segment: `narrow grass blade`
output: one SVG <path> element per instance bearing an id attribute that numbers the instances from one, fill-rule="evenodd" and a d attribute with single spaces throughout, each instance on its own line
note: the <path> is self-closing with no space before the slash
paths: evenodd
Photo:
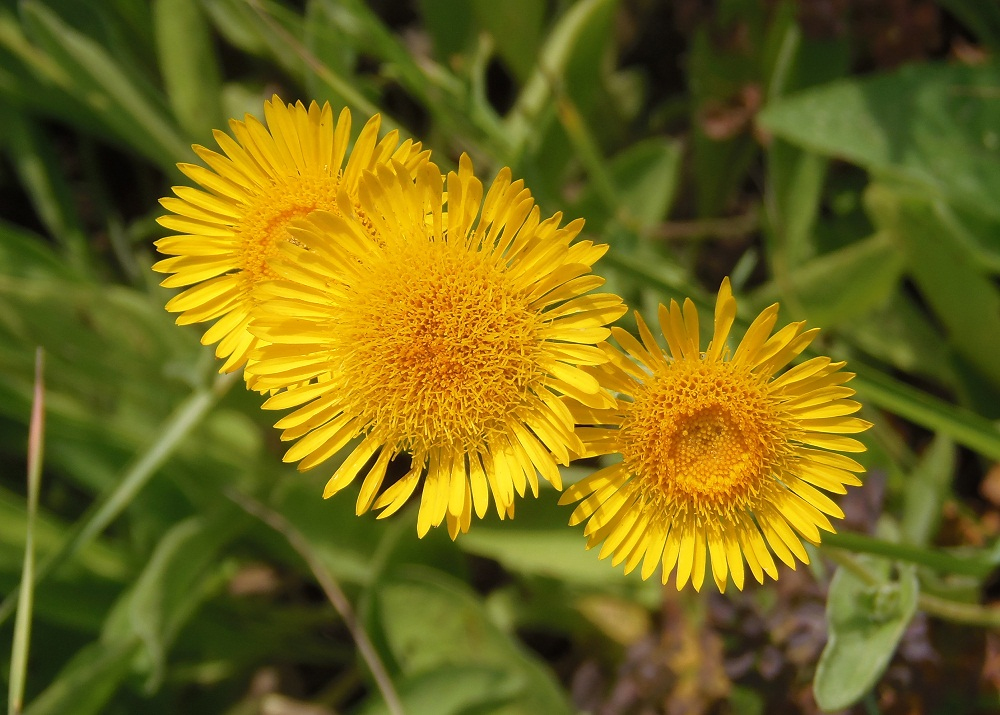
<path id="1" fill-rule="evenodd" d="M 241 374 L 237 372 L 219 376 L 212 386 L 196 391 L 181 404 L 164 424 L 159 439 L 152 445 L 132 464 L 115 489 L 92 508 L 81 520 L 60 548 L 44 560 L 34 576 L 35 586 L 55 569 L 69 559 L 105 529 L 117 516 L 121 514 L 196 425 L 200 423 L 218 401 L 239 379 Z M 12 593 L 0 605 L 0 625 L 10 616 L 18 601 L 17 593 Z"/>
<path id="2" fill-rule="evenodd" d="M 27 509 L 27 526 L 21 583 L 14 632 L 10 671 L 9 704 L 8 710 L 11 715 L 19 715 L 22 711 L 30 639 L 34 580 L 34 528 L 37 511 L 44 445 L 44 354 L 40 346 L 36 351 L 34 391 L 29 431 L 27 489 L 28 494 Z"/>

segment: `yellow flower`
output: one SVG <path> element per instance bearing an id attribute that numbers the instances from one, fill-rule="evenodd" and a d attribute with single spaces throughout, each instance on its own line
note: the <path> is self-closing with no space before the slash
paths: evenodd
<path id="1" fill-rule="evenodd" d="M 356 513 L 381 508 L 380 519 L 400 509 L 423 480 L 417 527 L 420 537 L 446 519 L 452 539 L 469 528 L 473 511 L 483 518 L 491 492 L 500 518 L 513 515 L 515 495 L 538 491 L 537 474 L 561 489 L 558 463 L 567 464 L 571 453 L 583 449 L 561 395 L 576 398 L 598 410 L 614 404 L 595 378 L 580 369 L 608 360 L 595 344 L 611 335 L 605 326 L 626 311 L 618 295 L 584 294 L 604 283 L 590 268 L 608 247 L 587 241 L 572 243 L 582 227 L 582 220 L 560 227 L 561 214 L 542 221 L 529 192 L 504 168 L 485 197 L 467 156 L 462 156 L 459 171 L 448 174 L 445 212 L 441 170 L 429 163 L 413 175 L 397 163 L 366 174 L 360 186 L 361 207 L 377 240 L 353 217 L 317 212 L 290 228 L 295 241 L 283 244 L 272 267 L 282 279 L 269 283 L 251 329 L 265 341 L 248 368 L 263 389 L 277 390 L 315 380 L 270 398 L 265 409 L 299 408 L 278 422 L 284 440 L 299 440 L 284 456 L 304 470 L 322 463 L 360 437 L 327 484 L 325 498 L 341 490 L 364 472 Z M 409 471 L 379 495 L 391 460 L 409 454 Z"/>
<path id="2" fill-rule="evenodd" d="M 179 233 L 156 241 L 159 252 L 173 257 L 158 261 L 152 269 L 171 274 L 160 285 L 171 288 L 191 286 L 167 302 L 167 310 L 179 313 L 177 324 L 216 321 L 202 336 L 203 345 L 217 343 L 216 356 L 225 360 L 220 372 L 229 372 L 243 365 L 258 341 L 247 329 L 255 299 L 255 290 L 261 281 L 275 277 L 267 263 L 287 236 L 288 223 L 316 209 L 340 212 L 339 201 L 356 202 L 360 173 L 392 159 L 414 168 L 428 158 L 420 144 L 407 140 L 401 146 L 395 130 L 378 142 L 379 116 L 373 117 L 364 127 L 345 166 L 352 117 L 346 108 L 335 123 L 330 105 L 286 105 L 276 96 L 263 105 L 267 128 L 253 116 L 229 121 L 234 138 L 217 129 L 213 135 L 226 156 L 197 145 L 192 148 L 210 168 L 180 163 L 179 169 L 205 190 L 184 186 L 172 188 L 176 196 L 160 200 L 171 214 L 157 219 L 163 227 Z"/>
<path id="3" fill-rule="evenodd" d="M 613 566 L 623 562 L 628 573 L 642 563 L 641 577 L 648 578 L 661 563 L 663 584 L 676 566 L 678 590 L 690 579 L 697 591 L 702 586 L 709 561 L 716 586 L 724 592 L 728 573 L 739 590 L 744 586 L 744 558 L 757 582 L 763 582 L 763 573 L 778 578 L 771 551 L 790 567 L 809 559 L 799 537 L 817 545 L 821 530 L 834 531 L 826 515 L 843 518 L 841 509 L 817 488 L 845 494 L 845 485 L 861 485 L 854 473 L 865 471 L 855 460 L 836 452 L 864 452 L 864 445 L 845 435 L 865 431 L 871 423 L 849 416 L 861 408 L 845 384 L 854 374 L 839 371 L 845 364 L 818 356 L 775 376 L 814 339 L 818 329 L 803 331 L 804 323 L 793 323 L 771 335 L 778 313 L 777 303 L 764 310 L 755 320 L 732 355 L 725 344 L 736 315 L 736 303 L 726 278 L 717 297 L 713 338 L 703 353 L 699 345 L 698 315 L 691 300 L 659 307 L 659 323 L 670 353 L 664 352 L 637 313 L 641 342 L 617 327 L 612 334 L 632 359 L 606 344 L 611 361 L 600 367 L 602 382 L 622 396 L 614 410 L 573 410 L 578 422 L 617 428 L 585 427 L 577 430 L 592 454 L 620 454 L 622 459 L 567 488 L 559 503 L 582 501 L 571 515 L 571 525 L 587 521 L 588 549 L 602 542 L 601 559 L 614 553 Z"/>

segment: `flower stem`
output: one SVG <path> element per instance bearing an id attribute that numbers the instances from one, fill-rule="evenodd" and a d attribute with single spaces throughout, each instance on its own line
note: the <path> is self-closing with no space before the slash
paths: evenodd
<path id="1" fill-rule="evenodd" d="M 980 557 L 960 557 L 934 550 L 903 544 L 886 541 L 855 533 L 824 534 L 823 541 L 824 545 L 856 553 L 867 553 L 925 566 L 940 572 L 965 575 L 983 579 L 998 566 L 992 559 Z"/>
<path id="2" fill-rule="evenodd" d="M 384 664 L 357 618 L 348 599 L 334 576 L 318 557 L 305 537 L 282 515 L 233 488 L 227 488 L 226 495 L 248 513 L 254 516 L 282 535 L 306 563 L 330 602 L 341 617 L 354 640 L 359 652 L 369 668 L 391 715 L 404 715 L 402 704 Z"/>

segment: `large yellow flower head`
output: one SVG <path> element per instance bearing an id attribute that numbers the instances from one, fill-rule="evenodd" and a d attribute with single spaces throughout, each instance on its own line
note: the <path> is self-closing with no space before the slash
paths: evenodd
<path id="1" fill-rule="evenodd" d="M 613 400 L 581 366 L 596 366 L 608 358 L 595 344 L 611 336 L 606 325 L 626 311 L 618 295 L 587 293 L 604 282 L 590 270 L 607 246 L 574 240 L 583 225 L 579 220 L 560 228 L 561 214 L 542 221 L 529 192 L 504 169 L 485 195 L 465 155 L 457 173 L 448 173 L 445 211 L 441 170 L 429 163 L 414 173 L 399 164 L 381 166 L 361 179 L 358 214 L 317 212 L 289 229 L 295 241 L 282 244 L 271 266 L 280 279 L 268 284 L 251 330 L 264 341 L 249 369 L 262 389 L 287 390 L 264 403 L 267 409 L 299 408 L 278 422 L 284 440 L 299 440 L 284 456 L 304 470 L 320 464 L 360 437 L 327 484 L 324 497 L 338 492 L 364 472 L 356 513 L 378 508 L 382 518 L 400 509 L 423 480 L 417 527 L 420 536 L 446 519 L 451 537 L 468 530 L 473 512 L 484 517 L 491 492 L 500 518 L 513 514 L 515 495 L 538 491 L 537 474 L 561 489 L 559 466 L 583 448 L 563 396 L 577 399 L 595 409 L 611 408 Z M 410 455 L 409 472 L 379 494 L 390 462 L 400 454 Z"/>
<path id="2" fill-rule="evenodd" d="M 177 324 L 216 321 L 203 335 L 202 344 L 218 343 L 215 355 L 225 360 L 220 372 L 231 372 L 244 364 L 258 341 L 247 329 L 255 299 L 255 288 L 264 280 L 275 277 L 267 262 L 288 236 L 287 227 L 291 221 L 317 209 L 339 212 L 339 201 L 356 202 L 358 181 L 363 171 L 393 160 L 415 169 L 429 155 L 409 139 L 401 145 L 395 130 L 378 142 L 379 116 L 373 117 L 364 127 L 345 166 L 351 127 L 351 114 L 345 108 L 335 123 L 330 104 L 286 105 L 276 96 L 263 105 L 267 127 L 251 115 L 229 122 L 233 137 L 216 129 L 214 136 L 225 155 L 197 145 L 193 149 L 210 168 L 181 163 L 178 168 L 205 190 L 182 186 L 172 188 L 177 197 L 163 198 L 160 203 L 172 214 L 157 219 L 162 226 L 178 233 L 156 241 L 159 252 L 173 257 L 159 261 L 152 269 L 171 275 L 160 283 L 166 287 L 189 287 L 167 303 L 167 310 L 179 313 Z"/>
<path id="3" fill-rule="evenodd" d="M 737 588 L 744 588 L 744 559 L 758 583 L 765 574 L 778 578 L 771 552 L 793 569 L 796 559 L 809 563 L 800 538 L 818 545 L 821 530 L 834 531 L 826 515 L 843 517 L 840 508 L 817 488 L 844 494 L 846 485 L 861 485 L 855 473 L 865 471 L 859 463 L 837 452 L 864 452 L 863 444 L 845 435 L 865 431 L 871 423 L 852 416 L 861 406 L 848 398 L 855 392 L 844 385 L 853 375 L 826 357 L 813 358 L 775 376 L 810 344 L 819 330 L 803 330 L 804 323 L 792 323 L 772 335 L 779 307 L 773 304 L 758 316 L 732 354 L 725 343 L 737 313 L 728 278 L 718 294 L 713 338 L 703 353 L 699 343 L 699 320 L 692 301 L 659 308 L 659 323 L 670 353 L 665 353 L 637 313 L 641 342 L 617 327 L 612 332 L 628 356 L 607 345 L 611 361 L 600 367 L 602 382 L 621 395 L 615 410 L 575 410 L 580 423 L 611 426 L 579 429 L 592 454 L 621 454 L 621 461 L 600 470 L 566 489 L 559 503 L 582 501 L 572 514 L 571 525 L 587 520 L 588 548 L 603 542 L 601 558 L 613 554 L 614 566 L 624 561 L 627 573 L 642 563 L 641 577 L 648 578 L 661 563 L 663 584 L 676 566 L 678 590 L 690 581 L 700 591 L 709 564 L 717 587 L 724 592 L 729 574 Z"/>

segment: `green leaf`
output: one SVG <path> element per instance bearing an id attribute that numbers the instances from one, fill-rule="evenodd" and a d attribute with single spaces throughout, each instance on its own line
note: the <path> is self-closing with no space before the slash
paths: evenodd
<path id="1" fill-rule="evenodd" d="M 588 550 L 581 528 L 574 529 L 566 526 L 572 509 L 558 506 L 554 494 L 544 492 L 539 499 L 528 499 L 518 503 L 516 519 L 501 522 L 492 515 L 460 538 L 457 543 L 464 551 L 499 561 L 507 570 L 525 575 L 550 577 L 572 583 L 593 585 L 630 583 L 638 587 L 642 583 L 637 574 L 625 576 L 622 568 L 612 568 L 609 562 L 599 560 L 598 549 Z"/>
<path id="2" fill-rule="evenodd" d="M 19 597 L 13 637 L 8 695 L 9 711 L 14 714 L 22 711 L 28 658 L 30 646 L 34 598 L 35 537 L 44 448 L 45 421 L 44 354 L 41 348 L 36 348 L 34 393 L 29 432 L 27 480 L 28 495 L 23 563 Z"/>
<path id="3" fill-rule="evenodd" d="M 113 643 L 95 642 L 78 651 L 57 677 L 25 710 L 25 715 L 64 715 L 69 712 L 75 715 L 99 715 L 106 712 L 105 707 L 129 672 L 139 646 L 136 640 Z"/>
<path id="4" fill-rule="evenodd" d="M 193 517 L 175 525 L 158 544 L 144 570 L 138 577 L 128 601 L 128 612 L 131 629 L 143 644 L 152 665 L 152 671 L 148 688 L 153 691 L 164 677 L 167 651 L 182 627 L 217 583 L 217 553 L 248 521 L 232 506 L 215 513 L 211 518 Z"/>
<path id="5" fill-rule="evenodd" d="M 827 606 L 829 638 L 818 663 L 814 684 L 815 699 L 824 711 L 834 711 L 849 707 L 862 698 L 878 681 L 889 662 L 916 609 L 919 587 L 914 566 L 900 567 L 898 581 L 889 580 L 890 561 L 865 559 L 866 563 L 876 565 L 883 579 L 878 585 L 870 585 L 846 568 L 839 568 L 830 585 Z"/>
<path id="6" fill-rule="evenodd" d="M 537 145 L 552 117 L 553 83 L 564 82 L 569 74 L 587 74 L 583 66 L 589 67 L 589 83 L 593 90 L 597 73 L 593 63 L 600 60 L 602 54 L 596 38 L 607 37 L 617 0 L 582 0 L 569 8 L 559 19 L 545 40 L 539 55 L 535 71 L 527 82 L 506 122 L 506 133 L 512 148 L 512 157 L 517 159 L 534 137 Z"/>
<path id="7" fill-rule="evenodd" d="M 934 431 L 946 434 L 959 443 L 995 460 L 1000 460 L 1000 431 L 992 422 L 969 410 L 948 403 L 922 390 L 912 387 L 877 370 L 861 364 L 852 364 L 851 369 L 858 374 L 851 383 L 862 399 Z"/>
<path id="8" fill-rule="evenodd" d="M 24 535 L 27 527 L 26 516 L 27 509 L 24 497 L 10 492 L 0 486 L 0 564 L 7 565 L 7 549 L 15 552 L 24 548 Z M 122 554 L 103 541 L 95 540 L 84 547 L 77 553 L 75 563 L 92 574 L 115 581 L 123 580 L 127 572 L 127 563 Z M 37 553 L 43 556 L 56 550 L 65 539 L 70 528 L 42 508 L 37 515 L 34 530 Z"/>
<path id="9" fill-rule="evenodd" d="M 824 327 L 832 327 L 846 323 L 885 303 L 898 284 L 904 264 L 904 260 L 890 235 L 882 233 L 801 264 L 786 278 L 786 282 L 772 281 L 755 293 L 752 298 L 754 305 L 761 307 L 783 299 L 794 312 L 809 319 L 810 324 Z"/>
<path id="10" fill-rule="evenodd" d="M 925 451 L 916 467 L 907 478 L 903 492 L 903 512 L 900 526 L 904 540 L 913 544 L 923 546 L 928 545 L 934 537 L 941 519 L 942 506 L 949 493 L 956 466 L 956 451 L 954 441 L 943 435 L 937 435 Z"/>
<path id="11" fill-rule="evenodd" d="M 766 156 L 769 181 L 767 183 L 768 252 L 773 272 L 782 279 L 789 279 L 789 272 L 816 253 L 813 231 L 818 213 L 829 160 L 815 153 L 801 149 L 781 140 L 774 140 L 769 148 Z"/>
<path id="12" fill-rule="evenodd" d="M 69 265 L 85 276 L 90 262 L 87 237 L 75 208 L 73 195 L 64 175 L 65 171 L 51 145 L 51 139 L 37 123 L 28 120 L 24 115 L 12 109 L 0 107 L 0 119 L 4 127 L 2 142 L 14 165 L 22 184 L 27 192 L 38 216 L 48 231 L 63 247 L 67 255 Z M 40 249 L 36 247 L 32 252 L 37 254 Z"/>
<path id="13" fill-rule="evenodd" d="M 874 306 L 871 310 L 838 327 L 838 332 L 857 347 L 887 364 L 905 373 L 922 376 L 948 387 L 955 386 L 955 376 L 952 352 L 946 343 L 940 339 L 940 333 L 931 323 L 925 311 L 916 305 L 908 293 L 898 290 L 882 305 Z"/>
<path id="14" fill-rule="evenodd" d="M 455 61 L 456 57 L 465 54 L 471 47 L 475 33 L 474 21 L 476 9 L 475 4 L 466 0 L 418 0 L 424 26 L 433 40 L 435 54 L 438 60 L 448 65 Z"/>
<path id="15" fill-rule="evenodd" d="M 546 4 L 535 0 L 506 0 L 502 3 L 491 0 L 472 0 L 472 4 L 479 27 L 491 35 L 500 56 L 512 70 L 516 78 L 521 82 L 526 81 L 534 69 L 542 40 L 546 8 Z"/>
<path id="16" fill-rule="evenodd" d="M 171 173 L 175 163 L 190 158 L 189 146 L 166 117 L 165 107 L 152 96 L 152 88 L 139 88 L 98 43 L 67 25 L 52 11 L 36 0 L 25 0 L 21 7 L 25 25 L 33 38 L 70 80 L 64 88 L 89 107 L 105 124 L 108 128 L 135 151 L 157 163 Z"/>
<path id="17" fill-rule="evenodd" d="M 511 638 L 491 622 L 481 602 L 465 585 L 440 572 L 414 568 L 381 581 L 373 592 L 377 620 L 393 657 L 405 675 L 412 676 L 434 672 L 445 666 L 475 666 L 495 669 L 514 681 L 510 686 L 516 699 L 505 706 L 487 711 L 498 715 L 533 715 L 540 712 L 549 715 L 570 715 L 573 711 L 551 673 L 534 657 L 529 655 Z"/>
<path id="18" fill-rule="evenodd" d="M 447 665 L 440 668 L 402 679 L 396 685 L 404 711 L 408 715 L 489 715 L 513 700 L 522 686 L 517 677 L 501 669 L 472 665 Z M 391 715 L 381 696 L 373 696 L 366 707 L 361 710 L 358 715 Z"/>
<path id="19" fill-rule="evenodd" d="M 678 142 L 655 137 L 634 144 L 610 160 L 607 170 L 617 198 L 617 218 L 638 233 L 647 231 L 664 220 L 676 194 L 682 157 L 681 147 Z M 573 213 L 587 217 L 588 229 L 599 231 L 611 216 L 606 203 L 602 200 L 592 183 L 573 209 Z"/>
<path id="20" fill-rule="evenodd" d="M 943 201 L 919 193 L 896 190 L 885 185 L 875 184 L 870 187 L 866 195 L 866 203 L 875 223 L 883 230 L 889 232 L 906 253 L 908 271 L 915 281 L 922 295 L 943 325 L 954 349 L 996 386 L 1000 386 L 1000 363 L 994 357 L 1000 353 L 1000 294 L 989 277 L 981 273 L 970 245 L 974 244 L 965 234 L 965 230 L 955 215 Z"/>
<path id="21" fill-rule="evenodd" d="M 268 51 L 268 41 L 265 33 L 260 28 L 251 8 L 247 3 L 236 0 L 202 0 L 202 4 L 213 25 L 227 42 L 245 53 L 258 56 L 266 55 Z"/>
<path id="22" fill-rule="evenodd" d="M 978 0 L 938 0 L 936 2 L 952 14 L 974 33 L 981 42 L 995 50 L 1000 49 L 1000 6 L 992 2 L 982 2 Z"/>
<path id="23" fill-rule="evenodd" d="M 210 137 L 213 128 L 222 128 L 224 120 L 221 104 L 221 79 L 219 65 L 214 49 L 208 23 L 198 0 L 154 0 L 153 7 L 159 62 L 171 107 L 181 127 L 193 138 L 204 141 Z"/>
<path id="24" fill-rule="evenodd" d="M 871 170 L 883 172 L 929 188 L 934 194 L 962 204 L 973 205 L 993 216 L 1000 216 L 1000 132 L 1000 103 L 995 100 L 996 85 L 1000 84 L 1000 64 L 992 63 L 974 67 L 963 65 L 908 65 L 892 74 L 865 79 L 842 80 L 811 89 L 770 104 L 757 118 L 764 129 L 789 141 L 828 156 L 842 158 Z"/>
<path id="25" fill-rule="evenodd" d="M 71 268 L 55 254 L 43 238 L 4 221 L 0 221 L 0 263 L 3 267 L 4 275 L 17 278 L 36 279 L 58 279 L 62 281 L 72 281 L 76 279 Z"/>

